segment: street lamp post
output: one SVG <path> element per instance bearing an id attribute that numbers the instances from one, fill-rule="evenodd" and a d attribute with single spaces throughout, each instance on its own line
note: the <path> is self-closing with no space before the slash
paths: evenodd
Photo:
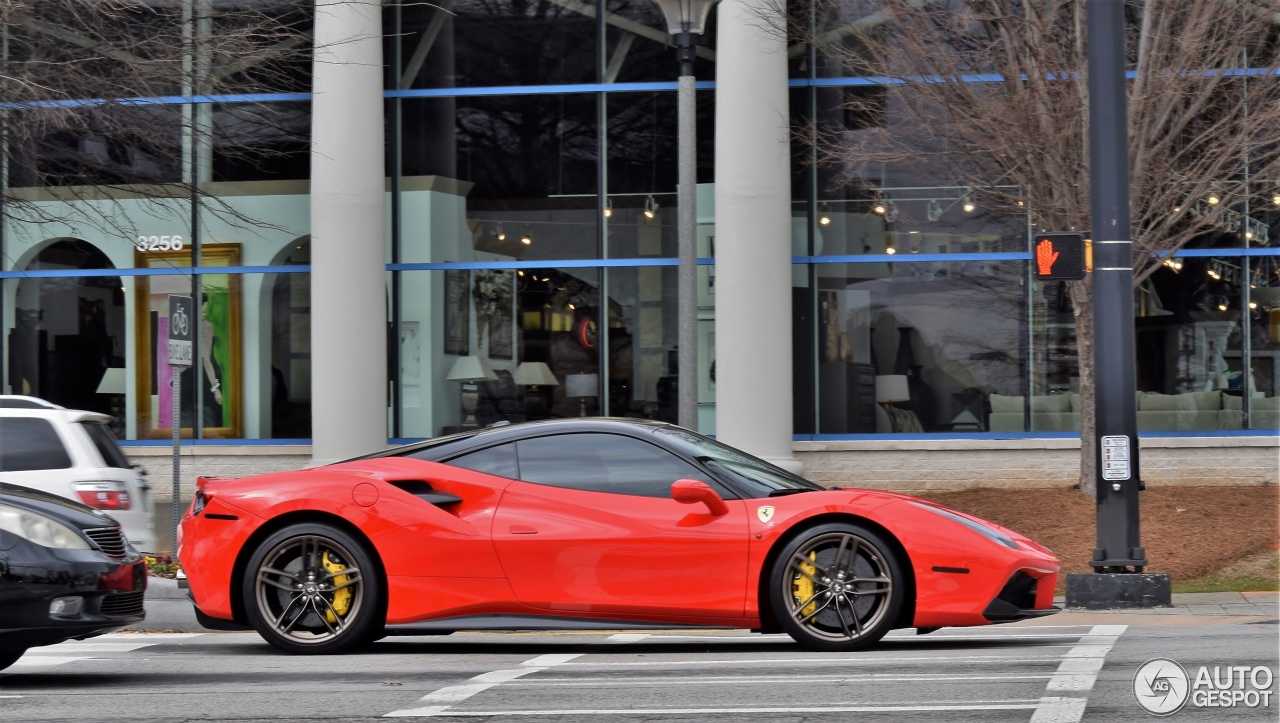
<path id="1" fill-rule="evenodd" d="M 675 37 L 680 68 L 678 83 L 678 222 L 678 425 L 697 430 L 697 312 L 696 157 L 696 97 L 693 65 L 696 51 L 695 35 L 703 35 L 708 16 L 716 0 L 654 0 L 663 12 L 670 33 Z"/>
<path id="2" fill-rule="evenodd" d="M 1090 564 L 1096 570 L 1092 574 L 1068 573 L 1066 596 L 1068 607 L 1109 608 L 1168 606 L 1171 598 L 1169 574 L 1143 573 L 1148 561 L 1140 541 L 1139 516 L 1140 477 L 1135 395 L 1136 383 L 1130 195 L 1126 83 L 1124 0 L 1087 0 L 1091 193 L 1095 351 L 1095 387 L 1097 475 L 1096 503 L 1097 541 Z"/>

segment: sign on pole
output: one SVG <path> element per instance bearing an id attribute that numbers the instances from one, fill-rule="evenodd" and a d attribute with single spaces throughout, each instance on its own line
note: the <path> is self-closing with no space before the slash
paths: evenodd
<path id="1" fill-rule="evenodd" d="M 1035 235 L 1033 243 L 1033 258 L 1036 280 L 1082 280 L 1086 274 L 1086 246 L 1084 236 L 1079 233 L 1046 233 Z"/>
<path id="2" fill-rule="evenodd" d="M 178 525 L 180 517 L 180 435 L 182 426 L 181 417 L 181 371 L 192 366 L 194 328 L 196 323 L 192 296 L 169 295 L 169 304 L 167 347 L 168 363 L 172 370 L 172 488 L 172 518 L 174 530 L 173 551 L 176 558 Z"/>
<path id="3" fill-rule="evenodd" d="M 193 300 L 190 296 L 169 295 L 168 350 L 168 364 L 172 367 L 179 367 L 183 368 L 192 366 L 193 332 L 195 326 Z"/>

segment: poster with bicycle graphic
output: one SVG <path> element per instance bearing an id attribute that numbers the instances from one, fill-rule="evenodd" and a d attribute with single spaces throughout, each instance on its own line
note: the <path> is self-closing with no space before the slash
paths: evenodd
<path id="1" fill-rule="evenodd" d="M 193 295 L 190 249 L 136 248 L 136 264 L 138 268 L 170 269 L 172 274 L 138 277 L 135 304 L 137 343 L 138 434 L 140 438 L 167 438 L 172 435 L 173 415 L 172 379 L 175 373 L 181 374 L 180 430 L 184 439 L 192 436 L 193 421 L 198 420 L 203 438 L 238 438 L 242 436 L 241 275 L 208 272 L 209 267 L 240 266 L 240 244 L 209 244 L 202 247 L 197 293 Z M 190 348 L 185 365 L 170 364 L 170 329 L 175 320 L 170 309 L 170 295 L 193 296 L 185 316 Z"/>

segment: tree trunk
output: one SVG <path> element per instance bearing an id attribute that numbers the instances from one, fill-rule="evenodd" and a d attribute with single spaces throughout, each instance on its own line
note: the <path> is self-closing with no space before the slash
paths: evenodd
<path id="1" fill-rule="evenodd" d="M 1092 498 L 1096 496 L 1096 439 L 1094 361 L 1094 326 L 1093 319 L 1094 307 L 1092 293 L 1091 278 L 1080 281 L 1069 282 L 1069 292 L 1072 302 L 1077 341 L 1079 381 L 1081 446 L 1079 488 L 1082 493 Z"/>

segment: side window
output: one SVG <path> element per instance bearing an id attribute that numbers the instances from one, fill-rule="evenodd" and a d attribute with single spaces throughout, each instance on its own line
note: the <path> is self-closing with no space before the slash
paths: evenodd
<path id="1" fill-rule="evenodd" d="M 448 460 L 445 464 L 486 474 L 512 479 L 516 479 L 518 475 L 517 469 L 515 443 L 508 443 L 470 453 Z"/>
<path id="2" fill-rule="evenodd" d="M 0 417 L 0 472 L 13 472 L 71 468 L 71 461 L 52 424 L 43 419 L 26 417 Z"/>
<path id="3" fill-rule="evenodd" d="M 131 464 L 119 445 L 115 436 L 106 424 L 87 422 L 81 424 L 92 441 L 107 467 L 125 469 L 131 469 Z"/>
<path id="4" fill-rule="evenodd" d="M 689 478 L 709 481 L 705 475 L 687 462 L 656 445 L 626 436 L 598 433 L 558 435 L 521 440 L 516 443 L 521 479 L 528 482 L 566 488 L 642 496 L 669 498 L 672 483 L 679 479 Z"/>

